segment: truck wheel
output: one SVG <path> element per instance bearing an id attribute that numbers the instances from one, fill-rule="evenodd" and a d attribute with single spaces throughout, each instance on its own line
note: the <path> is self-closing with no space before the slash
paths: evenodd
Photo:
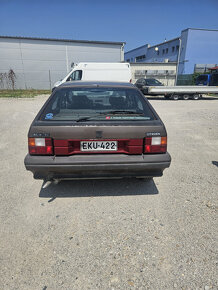
<path id="1" fill-rule="evenodd" d="M 200 96 L 199 94 L 194 94 L 192 98 L 194 99 L 192 100 L 197 100 L 201 97 Z"/>
<path id="2" fill-rule="evenodd" d="M 183 96 L 183 100 L 188 100 L 189 99 L 189 95 L 188 94 L 184 94 Z"/>
<path id="3" fill-rule="evenodd" d="M 179 100 L 180 96 L 176 94 L 175 94 L 170 97 L 174 100 Z"/>
<path id="4" fill-rule="evenodd" d="M 170 95 L 164 95 L 164 98 L 168 100 L 169 98 L 170 100 Z"/>

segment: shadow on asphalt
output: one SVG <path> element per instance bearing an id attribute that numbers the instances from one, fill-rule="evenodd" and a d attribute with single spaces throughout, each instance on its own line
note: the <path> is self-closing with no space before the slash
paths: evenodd
<path id="1" fill-rule="evenodd" d="M 153 179 L 148 180 L 134 179 L 109 179 L 103 180 L 80 180 L 62 181 L 56 185 L 52 184 L 48 187 L 40 190 L 39 197 L 44 198 L 51 198 L 50 202 L 57 198 L 76 197 L 87 197 L 110 196 L 116 196 L 139 195 L 153 195 L 158 194 L 158 190 L 153 180 Z"/>

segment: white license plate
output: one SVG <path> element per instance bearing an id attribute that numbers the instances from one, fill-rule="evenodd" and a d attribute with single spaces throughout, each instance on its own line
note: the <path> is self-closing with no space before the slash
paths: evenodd
<path id="1" fill-rule="evenodd" d="M 80 150 L 83 151 L 117 151 L 117 141 L 81 141 L 80 144 Z"/>

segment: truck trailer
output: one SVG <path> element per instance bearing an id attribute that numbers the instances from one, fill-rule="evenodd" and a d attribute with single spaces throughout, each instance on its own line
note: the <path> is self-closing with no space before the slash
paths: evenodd
<path id="1" fill-rule="evenodd" d="M 186 100 L 191 99 L 197 100 L 201 98 L 203 93 L 204 94 L 218 94 L 218 84 L 213 86 L 198 85 L 192 86 L 165 86 L 161 83 L 159 82 L 155 79 L 148 79 L 140 78 L 142 79 L 138 79 L 135 85 L 141 90 L 144 95 L 149 95 L 153 96 L 158 95 L 162 95 L 167 99 L 173 99 L 175 100 L 182 99 Z"/>
<path id="2" fill-rule="evenodd" d="M 167 99 L 171 99 L 175 100 L 182 99 L 186 100 L 190 99 L 197 100 L 201 98 L 203 93 L 204 94 L 218 94 L 218 86 L 150 86 L 152 87 L 147 87 L 147 91 L 146 95 L 163 95 Z"/>

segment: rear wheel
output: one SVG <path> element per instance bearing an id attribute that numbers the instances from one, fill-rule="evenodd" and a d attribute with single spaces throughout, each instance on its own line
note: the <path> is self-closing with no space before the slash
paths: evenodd
<path id="1" fill-rule="evenodd" d="M 183 100 L 188 100 L 190 96 L 188 94 L 184 94 L 183 96 Z"/>
<path id="2" fill-rule="evenodd" d="M 175 94 L 170 97 L 174 100 L 178 100 L 180 97 L 179 95 Z"/>

